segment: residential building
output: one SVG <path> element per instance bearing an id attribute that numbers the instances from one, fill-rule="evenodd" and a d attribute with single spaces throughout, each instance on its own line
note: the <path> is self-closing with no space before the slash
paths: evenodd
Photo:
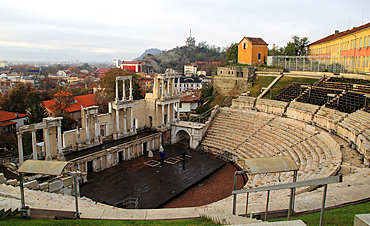
<path id="1" fill-rule="evenodd" d="M 140 61 L 122 61 L 121 63 L 121 67 L 123 70 L 127 70 L 135 72 L 141 72 L 142 70 L 142 65 Z"/>
<path id="2" fill-rule="evenodd" d="M 105 76 L 105 72 L 106 73 L 113 68 L 98 68 L 94 73 L 94 74 L 96 77 L 100 77 Z"/>
<path id="3" fill-rule="evenodd" d="M 56 74 L 57 76 L 66 77 L 76 74 L 77 73 L 72 72 L 68 70 L 59 70 Z"/>
<path id="4" fill-rule="evenodd" d="M 335 63 L 339 65 L 349 71 L 359 72 L 364 73 L 370 73 L 370 64 L 369 60 L 370 56 L 370 23 L 368 23 L 348 30 L 340 32 L 336 29 L 334 33 L 321 39 L 311 43 L 308 47 L 308 56 L 317 56 L 321 58 L 321 63 L 327 64 L 325 63 L 331 64 Z"/>
<path id="5" fill-rule="evenodd" d="M 197 75 L 197 66 L 194 65 L 196 64 L 192 64 L 190 65 L 184 65 L 184 75 L 187 76 L 193 76 Z"/>
<path id="6" fill-rule="evenodd" d="M 185 115 L 183 114 L 189 113 L 193 111 L 200 105 L 201 93 L 202 92 L 196 91 L 189 91 L 182 95 L 181 96 L 179 104 L 179 112 L 180 116 Z M 177 109 L 177 104 L 175 104 L 175 109 Z"/>
<path id="7" fill-rule="evenodd" d="M 148 92 L 149 92 L 149 93 L 153 91 L 154 81 L 154 77 L 142 77 L 140 80 L 140 85 L 143 91 Z"/>
<path id="8" fill-rule="evenodd" d="M 60 91 L 62 92 L 55 94 L 55 96 L 59 95 L 70 96 L 73 98 L 72 102 L 68 108 L 67 107 L 66 112 L 70 114 L 70 115 L 73 119 L 78 120 L 81 116 L 81 108 L 84 107 L 82 108 L 90 107 L 96 105 L 95 99 L 94 98 L 94 94 L 90 94 L 78 96 L 74 96 L 70 93 L 64 91 Z M 55 116 L 55 109 L 53 109 L 57 101 L 57 100 L 56 96 L 54 99 L 45 101 L 42 102 L 48 112 L 49 116 Z"/>
<path id="9" fill-rule="evenodd" d="M 266 64 L 268 53 L 268 44 L 261 38 L 245 37 L 239 42 L 238 47 L 238 63 L 244 64 L 255 65 Z"/>
<path id="10" fill-rule="evenodd" d="M 113 65 L 117 68 L 120 68 L 121 66 L 121 60 L 114 59 L 113 61 Z"/>
<path id="11" fill-rule="evenodd" d="M 175 80 L 175 91 L 179 93 L 181 93 L 187 90 L 192 89 L 201 89 L 202 87 L 202 83 L 199 77 L 191 77 L 181 76 L 179 81 L 177 77 Z"/>
<path id="12" fill-rule="evenodd" d="M 0 134 L 5 133 L 15 133 L 17 128 L 20 126 L 24 125 L 26 120 L 28 119 L 26 114 L 17 113 L 5 111 L 0 111 Z"/>

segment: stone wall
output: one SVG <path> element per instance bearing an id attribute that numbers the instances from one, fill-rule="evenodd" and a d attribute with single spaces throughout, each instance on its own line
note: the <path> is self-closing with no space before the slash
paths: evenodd
<path id="1" fill-rule="evenodd" d="M 252 67 L 217 67 L 217 75 L 213 77 L 213 82 L 214 90 L 218 93 L 228 96 L 238 96 L 243 93 L 254 84 L 251 83 L 255 80 L 255 69 Z"/>

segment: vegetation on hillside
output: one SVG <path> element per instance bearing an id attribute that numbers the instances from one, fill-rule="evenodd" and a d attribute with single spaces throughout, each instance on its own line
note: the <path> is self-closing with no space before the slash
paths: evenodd
<path id="1" fill-rule="evenodd" d="M 205 42 L 200 42 L 197 46 L 193 47 L 188 47 L 184 46 L 175 48 L 161 53 L 154 56 L 150 55 L 145 56 L 142 61 L 143 66 L 143 70 L 148 73 L 160 73 L 164 72 L 168 68 L 172 68 L 179 71 L 183 71 L 183 67 L 188 64 L 193 63 L 197 61 L 205 61 L 205 64 L 201 65 L 197 70 L 206 70 L 208 75 L 215 74 L 217 65 L 210 63 L 211 62 L 220 62 L 225 63 L 226 59 L 225 49 L 223 48 L 210 45 Z"/>

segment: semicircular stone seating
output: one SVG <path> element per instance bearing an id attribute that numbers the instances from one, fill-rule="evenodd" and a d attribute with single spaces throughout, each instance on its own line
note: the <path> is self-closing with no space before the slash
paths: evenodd
<path id="1" fill-rule="evenodd" d="M 237 163 L 243 168 L 242 159 L 277 156 L 290 156 L 296 163 L 298 167 L 298 181 L 307 180 L 326 177 L 334 175 L 339 171 L 342 159 L 340 148 L 331 135 L 322 130 L 298 120 L 250 110 L 245 110 L 234 108 L 220 108 L 219 111 L 207 132 L 202 143 L 204 150 L 217 154 L 227 151 L 239 157 Z M 272 173 L 264 175 L 248 175 L 249 179 L 245 186 L 247 188 L 292 182 L 293 172 L 285 172 L 283 173 Z M 297 189 L 297 193 L 309 191 L 315 188 L 306 187 Z M 251 196 L 251 201 L 256 200 L 261 198 L 261 194 L 256 193 Z M 280 195 L 289 194 L 289 191 L 273 191 Z"/>

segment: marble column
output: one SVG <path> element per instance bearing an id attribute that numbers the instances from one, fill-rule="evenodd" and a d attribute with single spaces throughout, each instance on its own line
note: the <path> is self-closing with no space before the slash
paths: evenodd
<path id="1" fill-rule="evenodd" d="M 36 132 L 34 129 L 32 132 L 32 142 L 33 158 L 34 160 L 38 160 L 37 152 L 37 148 L 36 141 L 37 143 L 36 138 Z"/>
<path id="2" fill-rule="evenodd" d="M 130 79 L 130 100 L 133 100 L 132 89 L 133 88 L 132 85 L 132 79 Z"/>
<path id="3" fill-rule="evenodd" d="M 126 135 L 127 134 L 127 130 L 126 126 L 127 122 L 127 117 L 126 119 L 127 115 L 127 112 L 125 107 L 124 109 L 124 134 Z"/>
<path id="4" fill-rule="evenodd" d="M 58 160 L 65 160 L 62 148 L 62 134 L 61 125 L 58 125 L 57 127 L 58 145 L 57 143 L 58 148 L 58 152 L 57 157 L 58 155 Z"/>
<path id="5" fill-rule="evenodd" d="M 180 120 L 180 117 L 179 114 L 180 116 L 179 109 L 180 102 L 177 102 L 177 120 Z"/>
<path id="6" fill-rule="evenodd" d="M 86 144 L 90 144 L 90 138 L 89 123 L 89 119 L 88 121 L 89 114 L 86 114 Z"/>
<path id="7" fill-rule="evenodd" d="M 164 125 L 164 106 L 162 103 L 161 107 L 162 105 L 162 113 L 161 111 L 162 115 L 162 125 Z"/>
<path id="8" fill-rule="evenodd" d="M 48 126 L 45 130 L 45 134 L 46 132 L 45 137 L 44 145 L 46 152 L 46 156 L 45 160 L 49 161 L 53 160 L 52 159 L 50 155 L 50 149 L 49 134 L 49 130 Z"/>
<path id="9" fill-rule="evenodd" d="M 167 104 L 167 123 L 170 123 L 170 104 Z"/>
<path id="10" fill-rule="evenodd" d="M 118 107 L 117 105 L 116 114 L 116 128 L 117 136 L 119 137 L 120 136 L 119 125 L 119 112 Z"/>
<path id="11" fill-rule="evenodd" d="M 123 95 L 122 100 L 125 101 L 126 100 L 126 96 L 125 85 L 125 80 L 123 80 Z"/>
<path id="12" fill-rule="evenodd" d="M 24 162 L 23 149 L 22 134 L 23 133 L 17 132 L 18 140 L 18 148 L 19 160 L 19 164 L 22 164 Z"/>
<path id="13" fill-rule="evenodd" d="M 131 123 L 130 127 L 131 125 L 130 132 L 132 133 L 136 131 L 136 127 L 137 125 L 134 126 L 133 124 L 133 120 L 135 120 L 133 117 L 133 107 L 131 107 L 130 110 L 130 121 Z"/>
<path id="14" fill-rule="evenodd" d="M 118 102 L 119 100 L 119 91 L 118 93 L 119 89 L 118 84 L 118 80 L 116 80 L 116 96 L 115 101 Z"/>
<path id="15" fill-rule="evenodd" d="M 94 123 L 95 131 L 94 142 L 97 143 L 99 142 L 99 132 L 98 119 L 96 114 L 94 117 L 94 120 L 95 118 Z"/>

